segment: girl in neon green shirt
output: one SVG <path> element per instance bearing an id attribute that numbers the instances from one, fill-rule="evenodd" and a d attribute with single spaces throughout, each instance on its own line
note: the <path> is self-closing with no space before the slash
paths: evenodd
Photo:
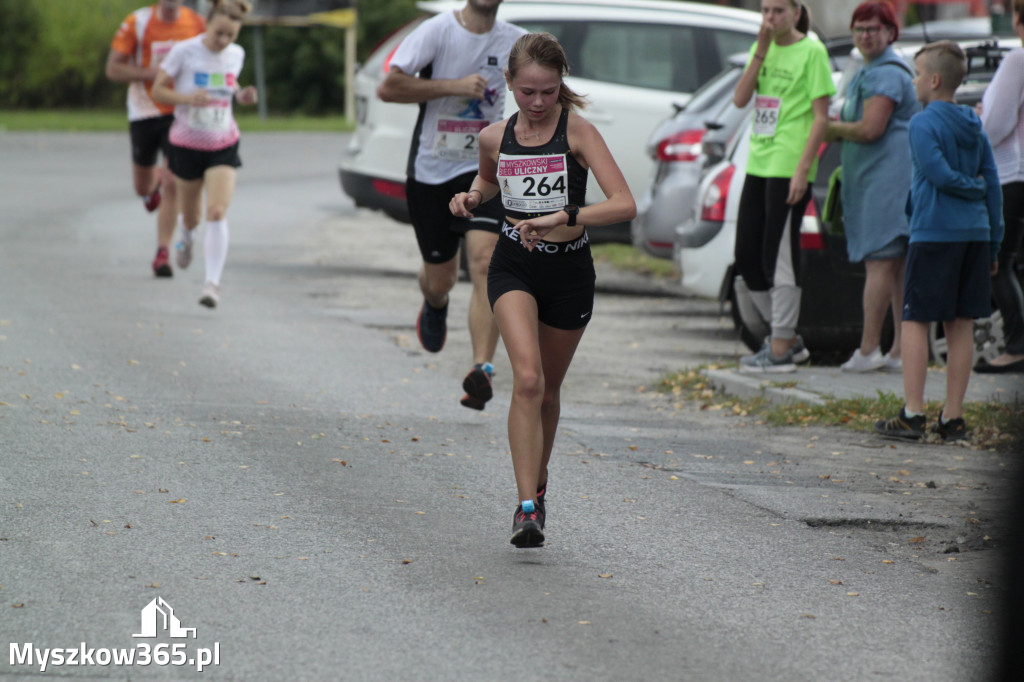
<path id="1" fill-rule="evenodd" d="M 811 196 L 809 184 L 817 170 L 817 153 L 827 131 L 830 96 L 835 93 L 826 49 L 818 39 L 808 35 L 811 15 L 799 0 L 762 0 L 763 23 L 746 69 L 735 90 L 734 103 L 743 108 L 756 97 L 745 183 L 740 201 L 735 244 L 736 270 L 742 277 L 761 316 L 772 324 L 770 342 L 754 355 L 741 358 L 740 370 L 747 373 L 795 372 L 797 362 L 809 357 L 796 333 L 800 304 L 799 226 Z"/>

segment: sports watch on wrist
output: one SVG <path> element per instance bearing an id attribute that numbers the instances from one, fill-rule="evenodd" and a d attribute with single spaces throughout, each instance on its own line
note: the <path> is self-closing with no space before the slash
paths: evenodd
<path id="1" fill-rule="evenodd" d="M 568 219 L 566 224 L 569 226 L 577 226 L 577 216 L 579 212 L 579 206 L 575 205 L 567 205 L 562 208 L 568 214 Z"/>

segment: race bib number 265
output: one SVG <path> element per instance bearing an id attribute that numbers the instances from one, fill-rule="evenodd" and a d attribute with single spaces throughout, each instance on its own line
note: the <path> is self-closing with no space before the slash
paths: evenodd
<path id="1" fill-rule="evenodd" d="M 763 96 L 757 96 L 755 102 L 755 115 L 753 125 L 753 132 L 756 135 L 767 136 L 771 137 L 775 135 L 779 120 L 779 114 L 781 107 L 782 98 Z"/>

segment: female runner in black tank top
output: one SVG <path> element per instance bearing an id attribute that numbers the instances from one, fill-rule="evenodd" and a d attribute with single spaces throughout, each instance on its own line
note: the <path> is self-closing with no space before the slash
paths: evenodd
<path id="1" fill-rule="evenodd" d="M 627 183 L 597 129 L 573 111 L 584 101 L 562 82 L 569 69 L 564 52 L 553 35 L 541 33 L 522 36 L 511 51 L 506 79 L 520 110 L 515 116 L 487 127 L 480 135 L 480 169 L 469 191 L 452 197 L 452 214 L 466 218 L 477 205 L 502 192 L 507 220 L 492 259 L 487 291 L 514 374 L 508 428 L 519 504 L 514 513 L 512 543 L 518 547 L 542 546 L 548 465 L 558 424 L 560 387 L 589 318 L 593 297 L 593 265 L 584 228 L 631 220 L 637 212 Z M 588 206 L 582 206 L 587 170 L 592 171 L 607 200 Z"/>

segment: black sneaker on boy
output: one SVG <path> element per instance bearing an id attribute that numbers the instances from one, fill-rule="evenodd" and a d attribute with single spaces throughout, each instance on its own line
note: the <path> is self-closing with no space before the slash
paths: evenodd
<path id="1" fill-rule="evenodd" d="M 886 420 L 880 420 L 875 423 L 874 429 L 877 434 L 886 437 L 907 440 L 918 440 L 925 435 L 926 416 L 922 414 L 912 417 L 906 415 L 905 405 L 896 417 Z"/>
<path id="2" fill-rule="evenodd" d="M 965 420 L 961 417 L 948 420 L 945 420 L 941 411 L 938 420 L 932 427 L 930 431 L 938 435 L 946 441 L 955 441 L 967 439 L 967 430 Z"/>

